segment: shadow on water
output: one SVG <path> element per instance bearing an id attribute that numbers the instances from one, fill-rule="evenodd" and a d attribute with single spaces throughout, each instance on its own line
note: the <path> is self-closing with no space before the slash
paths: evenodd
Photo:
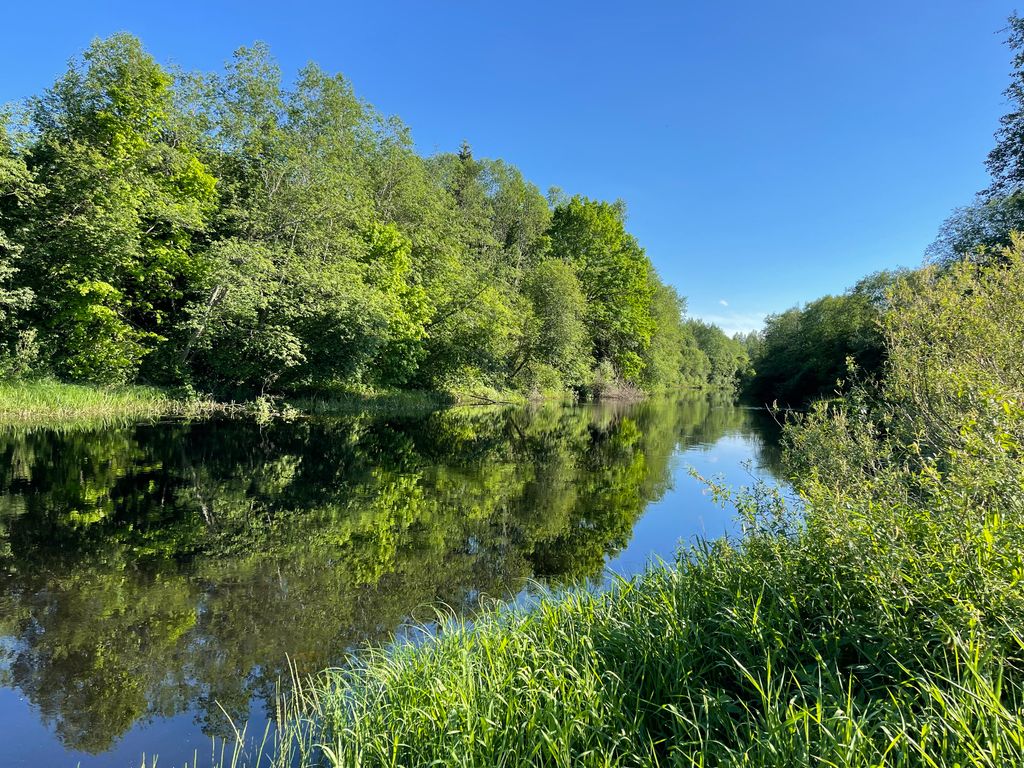
<path id="1" fill-rule="evenodd" d="M 683 498 L 674 496 L 681 483 L 691 483 L 685 504 L 707 505 L 688 478 L 682 479 L 687 456 L 715 456 L 739 445 L 726 479 L 746 480 L 735 474 L 741 458 L 769 475 L 777 468 L 772 423 L 756 411 L 704 396 L 573 407 L 546 405 L 512 410 L 448 410 L 415 417 L 389 417 L 380 413 L 264 425 L 241 421 L 165 423 L 59 432 L 44 429 L 0 432 L 0 734 L 15 765 L 138 762 L 142 748 L 158 748 L 161 766 L 178 764 L 209 749 L 209 735 L 228 735 L 225 713 L 240 721 L 271 706 L 290 659 L 301 672 L 339 663 L 363 643 L 388 639 L 403 622 L 442 602 L 470 613 L 484 595 L 505 599 L 535 578 L 561 587 L 599 578 L 607 562 L 619 563 L 628 572 L 693 532 L 677 509 L 647 537 L 633 532 L 647 509 Z"/>

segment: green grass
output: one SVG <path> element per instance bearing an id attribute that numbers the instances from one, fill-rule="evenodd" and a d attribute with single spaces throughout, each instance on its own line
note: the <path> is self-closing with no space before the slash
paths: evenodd
<path id="1" fill-rule="evenodd" d="M 935 766 L 1024 766 L 1023 530 L 1018 520 L 993 530 L 982 513 L 969 520 L 940 516 L 923 520 L 903 501 L 886 508 L 827 510 L 803 526 L 773 493 L 762 489 L 737 501 L 748 528 L 742 541 L 706 543 L 682 553 L 674 567 L 661 566 L 601 594 L 583 591 L 548 596 L 530 610 L 494 609 L 468 622 L 452 618 L 420 642 L 367 650 L 348 666 L 304 683 L 281 707 L 282 728 L 264 746 L 259 762 L 251 748 L 236 753 L 234 765 L 422 766 Z M 889 543 L 874 555 L 861 549 L 865 533 Z M 959 562 L 948 561 L 952 540 L 970 543 Z M 921 569 L 932 574 L 945 557 L 945 566 L 935 579 L 910 580 Z M 902 542 L 895 529 L 918 528 Z"/>
<path id="2" fill-rule="evenodd" d="M 0 424 L 27 426 L 56 426 L 118 422 L 170 416 L 201 416 L 238 410 L 240 406 L 229 404 L 218 404 L 211 401 L 176 398 L 157 388 L 138 386 L 106 387 L 63 383 L 50 380 L 0 383 Z"/>
<path id="3" fill-rule="evenodd" d="M 528 399 L 521 394 L 485 389 L 458 391 L 376 391 L 353 389 L 339 390 L 312 396 L 284 399 L 258 398 L 247 403 L 223 402 L 193 397 L 183 398 L 158 388 L 138 385 L 115 386 L 81 385 L 44 379 L 31 381 L 0 382 L 0 425 L 57 426 L 122 422 L 168 416 L 199 417 L 229 414 L 244 415 L 264 420 L 301 415 L 334 415 L 369 412 L 384 412 L 394 414 L 416 414 L 457 406 L 481 406 L 525 404 Z"/>

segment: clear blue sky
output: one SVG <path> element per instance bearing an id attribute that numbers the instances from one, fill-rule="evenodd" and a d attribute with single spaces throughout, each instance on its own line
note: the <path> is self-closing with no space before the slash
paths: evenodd
<path id="1" fill-rule="evenodd" d="M 985 0 L 817 2 L 562 2 L 339 2 L 327 0 L 284 2 L 79 2 L 13 2 L 0 17 L 0 102 L 20 98 L 43 89 L 92 38 L 123 30 L 137 34 L 157 59 L 193 69 L 217 69 L 238 45 L 267 41 L 289 75 L 309 59 L 351 78 L 358 92 L 382 110 L 406 120 L 422 152 L 451 151 L 467 138 L 478 156 L 501 157 L 516 165 L 543 190 L 554 184 L 571 193 L 627 201 L 630 225 L 663 276 L 688 297 L 690 313 L 715 320 L 729 331 L 750 328 L 765 314 L 848 287 L 867 272 L 917 263 L 943 218 L 987 183 L 983 163 L 1004 106 L 1010 59 L 999 32 L 1014 6 Z"/>

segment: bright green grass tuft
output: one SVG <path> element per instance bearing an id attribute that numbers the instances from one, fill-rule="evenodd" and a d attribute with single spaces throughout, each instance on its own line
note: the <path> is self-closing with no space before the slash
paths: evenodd
<path id="1" fill-rule="evenodd" d="M 211 401 L 178 399 L 157 388 L 138 386 L 106 387 L 62 383 L 51 380 L 0 383 L 0 424 L 20 426 L 64 426 L 134 421 L 165 416 L 201 416 L 230 411 L 239 406 L 218 404 Z"/>

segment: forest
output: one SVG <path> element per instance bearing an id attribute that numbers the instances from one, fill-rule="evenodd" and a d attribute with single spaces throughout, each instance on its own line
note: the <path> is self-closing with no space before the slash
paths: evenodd
<path id="1" fill-rule="evenodd" d="M 731 386 L 746 363 L 746 347 L 716 327 L 685 317 L 685 300 L 660 279 L 640 244 L 627 230 L 625 204 L 541 191 L 505 161 L 476 158 L 467 142 L 456 152 L 424 157 L 415 151 L 409 128 L 359 98 L 347 80 L 310 64 L 288 86 L 266 45 L 240 48 L 220 73 L 187 73 L 160 66 L 130 34 L 95 41 L 46 92 L 9 108 L 0 123 L 0 374 L 7 379 L 43 378 L 103 385 L 140 383 L 226 399 L 388 390 L 570 392 L 580 395 Z"/>

